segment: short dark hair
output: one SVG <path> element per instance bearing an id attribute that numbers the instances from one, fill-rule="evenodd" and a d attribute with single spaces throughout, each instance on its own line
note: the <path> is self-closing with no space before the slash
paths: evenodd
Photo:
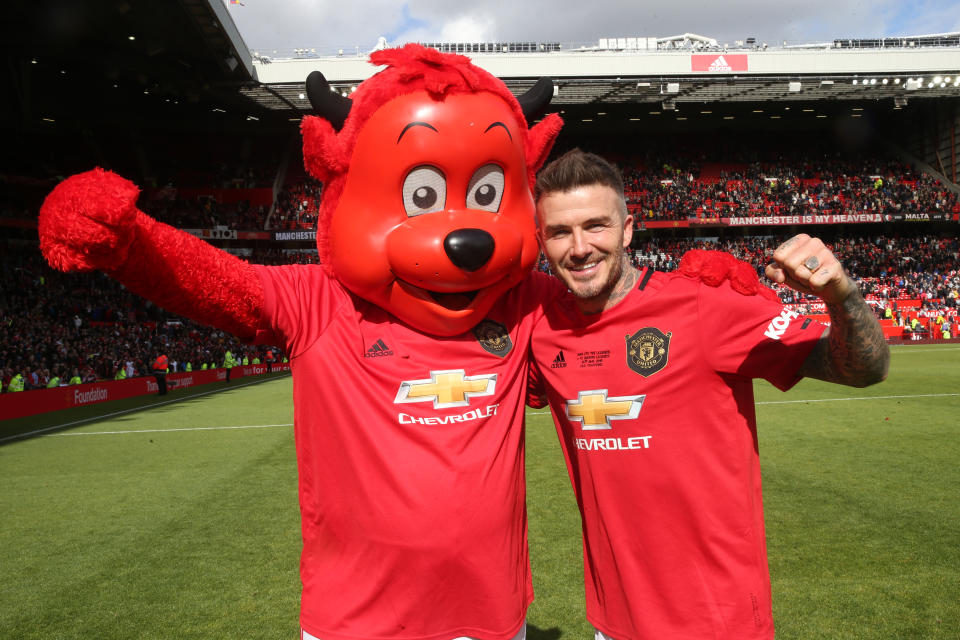
<path id="1" fill-rule="evenodd" d="M 545 195 L 558 192 L 565 192 L 579 187 L 599 184 L 610 187 L 622 198 L 624 186 L 620 171 L 612 164 L 600 156 L 574 148 L 553 161 L 540 171 L 535 184 L 534 195 L 536 202 Z"/>

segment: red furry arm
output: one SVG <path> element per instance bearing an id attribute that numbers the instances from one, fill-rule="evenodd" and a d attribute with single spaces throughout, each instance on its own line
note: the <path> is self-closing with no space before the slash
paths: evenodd
<path id="1" fill-rule="evenodd" d="M 131 290 L 167 310 L 227 331 L 242 339 L 251 340 L 256 334 L 263 302 L 263 292 L 259 278 L 250 264 L 191 235 L 159 222 L 138 211 L 134 238 L 126 261 L 116 268 L 105 272 Z"/>
<path id="2" fill-rule="evenodd" d="M 263 302 L 263 292 L 259 279 L 251 265 L 188 234 L 156 221 L 139 211 L 135 204 L 139 191 L 134 184 L 114 174 L 98 169 L 68 178 L 47 197 L 40 212 L 39 229 L 42 250 L 50 265 L 63 271 L 101 269 L 133 291 L 167 310 L 227 331 L 243 339 L 251 340 L 256 334 Z"/>

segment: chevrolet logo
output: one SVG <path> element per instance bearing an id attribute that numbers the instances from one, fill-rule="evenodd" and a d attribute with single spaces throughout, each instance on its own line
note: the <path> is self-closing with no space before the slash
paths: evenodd
<path id="1" fill-rule="evenodd" d="M 433 402 L 434 409 L 469 406 L 471 397 L 489 396 L 494 394 L 497 374 L 466 376 L 464 369 L 454 370 L 431 371 L 429 379 L 402 382 L 394 403 Z"/>
<path id="2" fill-rule="evenodd" d="M 566 405 L 566 416 L 572 422 L 581 422 L 583 430 L 593 430 L 612 429 L 610 420 L 623 419 L 636 419 L 641 409 L 646 395 L 627 396 L 607 398 L 608 389 L 580 391 L 576 400 L 567 400 Z"/>

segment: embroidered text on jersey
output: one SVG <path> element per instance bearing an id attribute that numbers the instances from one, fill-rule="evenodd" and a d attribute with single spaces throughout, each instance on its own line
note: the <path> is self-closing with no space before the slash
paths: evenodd
<path id="1" fill-rule="evenodd" d="M 780 340 L 786 330 L 789 326 L 792 319 L 800 317 L 798 313 L 788 308 L 784 308 L 779 315 L 770 322 L 764 335 L 774 340 Z"/>
<path id="2" fill-rule="evenodd" d="M 429 379 L 402 381 L 394 403 L 433 402 L 433 407 L 437 409 L 468 406 L 472 397 L 489 396 L 493 395 L 495 390 L 497 374 L 490 374 L 469 376 L 465 375 L 465 369 L 449 370 L 431 371 Z"/>
<path id="3" fill-rule="evenodd" d="M 567 400 L 565 405 L 567 418 L 572 422 L 581 422 L 583 430 L 590 430 L 611 429 L 611 420 L 622 419 L 637 419 L 646 395 L 639 395 L 607 398 L 607 389 L 600 390 L 580 391 L 576 400 Z"/>

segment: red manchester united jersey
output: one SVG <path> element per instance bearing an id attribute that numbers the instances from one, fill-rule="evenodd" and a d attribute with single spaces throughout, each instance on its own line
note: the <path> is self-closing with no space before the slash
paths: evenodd
<path id="1" fill-rule="evenodd" d="M 532 597 L 526 538 L 522 420 L 530 335 L 541 312 L 539 302 L 559 293 L 553 278 L 533 275 L 503 297 L 484 321 L 467 334 L 446 338 L 423 335 L 379 308 L 352 295 L 316 266 L 257 267 L 266 294 L 260 342 L 282 345 L 291 358 L 303 544 L 301 622 L 303 630 L 324 640 L 396 639 L 445 640 L 459 636 L 509 639 L 518 631 Z"/>
<path id="2" fill-rule="evenodd" d="M 587 616 L 594 626 L 618 640 L 745 640 L 773 638 L 770 588 L 766 555 L 752 378 L 765 378 L 784 391 L 798 380 L 796 372 L 825 328 L 758 295 L 748 296 L 732 291 L 726 282 L 715 288 L 683 275 L 654 273 L 615 307 L 596 315 L 581 315 L 568 295 L 551 305 L 535 330 L 532 352 L 545 385 L 583 519 Z"/>

